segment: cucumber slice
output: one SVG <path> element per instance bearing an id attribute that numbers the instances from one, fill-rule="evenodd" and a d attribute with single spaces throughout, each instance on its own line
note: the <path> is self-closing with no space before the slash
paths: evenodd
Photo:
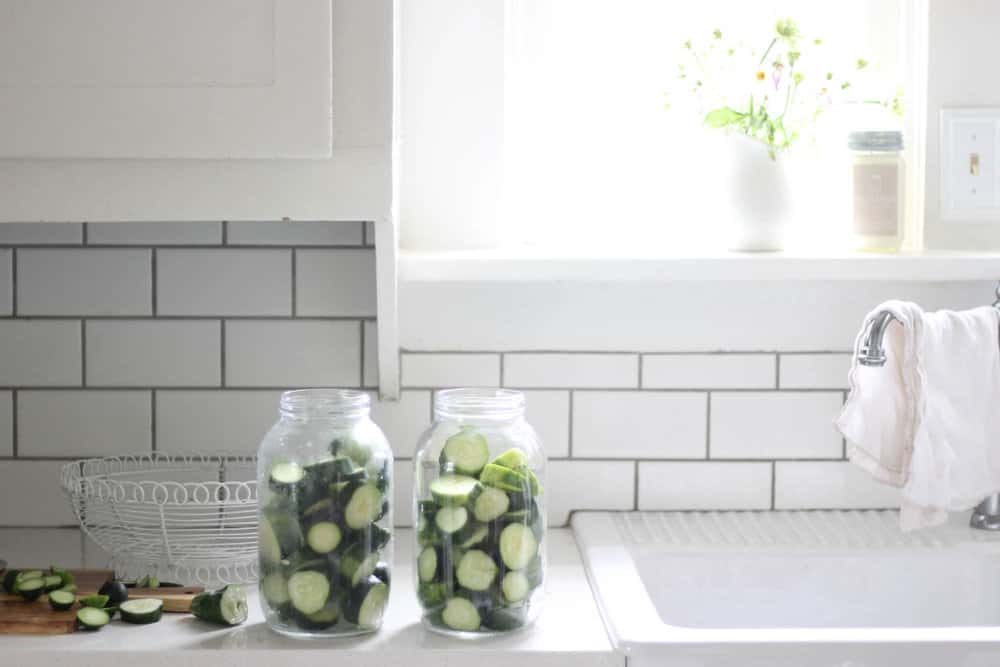
<path id="1" fill-rule="evenodd" d="M 58 575 L 47 575 L 43 577 L 44 585 L 46 591 L 54 591 L 62 586 L 62 578 Z"/>
<path id="2" fill-rule="evenodd" d="M 158 622 L 162 616 L 163 604 L 163 600 L 152 598 L 128 600 L 119 604 L 119 610 L 122 621 L 134 624 L 148 624 Z"/>
<path id="3" fill-rule="evenodd" d="M 271 608 L 275 609 L 290 602 L 290 598 L 288 594 L 287 582 L 284 576 L 279 572 L 273 572 L 261 578 L 260 587 L 261 593 Z"/>
<path id="4" fill-rule="evenodd" d="M 325 554 L 334 551 L 341 544 L 342 533 L 339 527 L 334 523 L 325 521 L 314 524 L 309 530 L 307 534 L 306 541 L 310 549 L 319 554 Z"/>
<path id="5" fill-rule="evenodd" d="M 447 589 L 445 584 L 441 583 L 421 583 L 418 588 L 418 598 L 423 607 L 430 609 L 436 608 L 444 604 L 447 596 Z"/>
<path id="6" fill-rule="evenodd" d="M 308 629 L 319 630 L 326 629 L 335 625 L 341 614 L 340 605 L 335 601 L 328 601 L 321 610 L 312 614 L 304 615 L 299 615 L 299 625 Z"/>
<path id="7" fill-rule="evenodd" d="M 303 479 L 305 475 L 305 469 L 299 464 L 295 462 L 277 462 L 272 465 L 270 472 L 270 477 L 273 482 L 283 485 L 292 485 L 297 483 Z"/>
<path id="8" fill-rule="evenodd" d="M 499 537 L 499 551 L 504 564 L 512 570 L 518 570 L 526 567 L 536 555 L 538 550 L 538 541 L 531 529 L 521 524 L 512 524 L 505 527 Z"/>
<path id="9" fill-rule="evenodd" d="M 77 611 L 76 617 L 79 627 L 85 630 L 95 631 L 100 629 L 109 623 L 111 619 L 110 615 L 103 609 L 92 607 L 84 607 Z"/>
<path id="10" fill-rule="evenodd" d="M 471 591 L 484 591 L 488 590 L 496 578 L 499 569 L 497 565 L 488 554 L 480 550 L 470 550 L 462 556 L 457 569 L 457 578 L 459 585 Z"/>
<path id="11" fill-rule="evenodd" d="M 525 605 L 498 607 L 489 612 L 485 617 L 484 624 L 487 628 L 498 631 L 510 631 L 521 627 L 526 623 L 528 607 Z"/>
<path id="12" fill-rule="evenodd" d="M 486 486 L 476 498 L 473 504 L 473 513 L 477 521 L 484 522 L 488 522 L 494 520 L 507 512 L 510 505 L 510 498 L 506 492 L 500 489 Z"/>
<path id="13" fill-rule="evenodd" d="M 449 628 L 460 631 L 474 631 L 479 630 L 482 622 L 479 612 L 475 605 L 469 600 L 464 598 L 456 597 L 448 600 L 442 612 L 441 616 L 442 620 Z"/>
<path id="14" fill-rule="evenodd" d="M 72 607 L 76 600 L 75 595 L 71 592 L 59 590 L 56 590 L 49 593 L 48 596 L 49 604 L 54 611 L 63 611 L 68 610 Z"/>
<path id="15" fill-rule="evenodd" d="M 350 596 L 344 612 L 345 619 L 365 630 L 371 630 L 379 628 L 387 605 L 389 594 L 389 586 L 374 576 L 370 576 L 365 580 L 355 587 Z"/>
<path id="16" fill-rule="evenodd" d="M 463 475 L 444 475 L 432 481 L 429 486 L 430 491 L 435 501 L 442 506 L 459 506 L 466 505 L 473 494 L 477 493 L 480 487 L 479 483 L 475 478 Z"/>
<path id="17" fill-rule="evenodd" d="M 479 479 L 483 484 L 514 493 L 523 494 L 528 495 L 531 491 L 531 483 L 526 475 L 508 468 L 492 463 L 490 463 L 485 466 L 480 475 Z"/>
<path id="18" fill-rule="evenodd" d="M 509 571 L 503 578 L 501 582 L 501 589 L 504 599 L 508 602 L 515 603 L 523 601 L 530 594 L 532 587 L 526 575 L 520 571 Z"/>
<path id="19" fill-rule="evenodd" d="M 101 594 L 80 597 L 79 601 L 82 606 L 102 609 L 107 607 L 110 599 L 109 596 Z"/>
<path id="20" fill-rule="evenodd" d="M 330 591 L 330 583 L 326 576 L 318 572 L 308 570 L 296 572 L 288 579 L 288 594 L 293 607 L 302 614 L 308 615 L 320 611 L 325 605 L 328 599 Z"/>
<path id="21" fill-rule="evenodd" d="M 463 427 L 461 431 L 446 440 L 442 453 L 442 462 L 450 462 L 457 473 L 474 476 L 478 474 L 489 461 L 489 447 L 486 438 L 481 434 L 469 427 Z"/>
<path id="22" fill-rule="evenodd" d="M 459 544 L 459 547 L 463 549 L 469 549 L 485 541 L 489 534 L 489 528 L 485 525 L 475 525 Z"/>
<path id="23" fill-rule="evenodd" d="M 73 574 L 67 570 L 55 566 L 51 566 L 50 569 L 51 574 L 57 575 L 62 579 L 59 588 L 63 589 L 70 585 L 75 584 L 75 578 Z"/>
<path id="24" fill-rule="evenodd" d="M 231 626 L 243 623 L 248 617 L 246 594 L 242 587 L 237 585 L 229 585 L 215 591 L 205 592 L 198 595 L 192 600 L 191 612 L 195 617 L 215 624 Z M 273 587 L 274 592 L 288 596 L 288 588 L 282 577 L 280 588 L 274 583 L 268 585 L 262 581 L 262 587 L 266 596 L 269 589 Z M 274 602 L 268 597 L 268 602 Z M 275 573 L 279 578 L 281 574 Z"/>
<path id="25" fill-rule="evenodd" d="M 492 463 L 519 472 L 526 472 L 529 468 L 529 463 L 527 455 L 523 450 L 513 448 L 504 452 L 495 458 Z"/>
<path id="26" fill-rule="evenodd" d="M 21 571 L 16 569 L 9 569 L 4 574 L 2 586 L 6 592 L 12 594 L 16 593 L 15 585 L 17 580 L 21 573 Z"/>
<path id="27" fill-rule="evenodd" d="M 469 520 L 468 511 L 465 507 L 441 507 L 435 515 L 435 525 L 443 532 L 449 534 L 455 533 L 465 527 Z"/>
<path id="28" fill-rule="evenodd" d="M 434 580 L 439 570 L 439 561 L 436 549 L 433 547 L 427 546 L 420 553 L 417 560 L 418 578 L 420 582 L 429 582 Z"/>
<path id="29" fill-rule="evenodd" d="M 46 585 L 44 577 L 38 577 L 23 580 L 17 583 L 16 587 L 16 591 L 19 596 L 25 600 L 30 601 L 38 599 L 46 590 Z"/>
<path id="30" fill-rule="evenodd" d="M 345 522 L 349 528 L 357 530 L 363 528 L 379 518 L 383 512 L 383 494 L 373 483 L 367 483 L 355 489 L 352 493 L 344 511 Z"/>

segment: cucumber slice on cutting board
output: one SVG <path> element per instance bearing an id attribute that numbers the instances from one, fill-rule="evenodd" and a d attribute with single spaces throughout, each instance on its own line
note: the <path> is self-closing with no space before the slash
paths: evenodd
<path id="1" fill-rule="evenodd" d="M 77 611 L 76 617 L 78 624 L 81 629 L 94 631 L 98 630 L 107 625 L 110 621 L 110 615 L 102 609 L 91 607 L 84 607 Z"/>
<path id="2" fill-rule="evenodd" d="M 157 622 L 161 619 L 163 608 L 163 601 L 155 598 L 146 598 L 142 599 L 127 600 L 119 605 L 119 610 L 122 621 L 134 624 L 148 624 Z"/>
<path id="3" fill-rule="evenodd" d="M 76 601 L 76 597 L 73 593 L 68 591 L 57 590 L 49 593 L 48 596 L 49 604 L 54 611 L 65 611 L 70 609 Z"/>

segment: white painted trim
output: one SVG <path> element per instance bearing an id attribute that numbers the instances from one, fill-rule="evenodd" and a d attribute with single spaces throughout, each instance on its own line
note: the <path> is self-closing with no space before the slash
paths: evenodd
<path id="1" fill-rule="evenodd" d="M 976 108 L 944 108 L 939 111 L 940 173 L 940 181 L 939 213 L 941 221 L 952 222 L 983 223 L 996 223 L 1000 215 L 995 205 L 988 208 L 954 208 L 950 206 L 950 199 L 946 195 L 946 189 L 955 168 L 953 153 L 946 148 L 956 142 L 952 136 L 954 128 L 953 121 L 966 119 L 992 121 L 994 125 L 994 146 L 1000 139 L 1000 107 L 978 107 Z M 999 160 L 994 154 L 994 176 L 993 183 L 994 191 L 1000 186 L 996 164 Z"/>
<path id="2" fill-rule="evenodd" d="M 907 46 L 908 91 L 904 91 L 908 97 L 905 133 L 907 144 L 904 152 L 905 164 L 906 207 L 904 248 L 909 251 L 921 251 L 924 247 L 924 236 L 926 205 L 928 110 L 929 43 L 929 0 L 912 0 L 904 5 L 904 21 L 909 42 Z"/>
<path id="3" fill-rule="evenodd" d="M 786 253 L 752 254 L 728 253 L 697 257 L 668 257 L 636 254 L 561 254 L 540 252 L 466 251 L 427 253 L 403 251 L 399 258 L 399 278 L 404 283 L 431 282 L 506 282 L 511 283 L 537 281 L 593 282 L 722 281 L 763 280 L 798 281 L 898 281 L 902 282 L 995 280 L 1000 278 L 1000 253 L 983 253 L 930 251 L 892 255 L 849 253 L 834 255 L 815 255 Z"/>

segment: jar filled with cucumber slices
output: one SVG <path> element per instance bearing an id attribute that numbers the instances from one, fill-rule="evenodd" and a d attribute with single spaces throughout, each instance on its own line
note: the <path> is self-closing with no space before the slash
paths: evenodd
<path id="1" fill-rule="evenodd" d="M 370 397 L 364 392 L 337 389 L 313 389 L 284 392 L 280 402 L 280 418 L 264 438 L 258 454 L 259 503 L 259 598 L 268 625 L 280 633 L 301 636 L 346 636 L 378 631 L 388 601 L 392 558 L 392 453 L 385 436 L 369 417 Z"/>
<path id="2" fill-rule="evenodd" d="M 524 418 L 525 398 L 521 392 L 502 389 L 450 389 L 435 393 L 434 422 L 421 438 L 415 457 L 414 497 L 415 581 L 424 624 L 433 631 L 462 636 L 478 636 L 516 631 L 531 624 L 541 611 L 546 560 L 546 529 L 544 495 L 546 457 L 537 435 Z"/>

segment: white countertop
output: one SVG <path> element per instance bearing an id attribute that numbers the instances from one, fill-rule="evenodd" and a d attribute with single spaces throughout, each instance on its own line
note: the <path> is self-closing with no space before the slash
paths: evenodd
<path id="1" fill-rule="evenodd" d="M 269 630 L 263 622 L 255 591 L 249 591 L 250 617 L 244 625 L 233 628 L 216 628 L 187 615 L 167 614 L 154 626 L 132 626 L 117 621 L 96 633 L 79 632 L 60 636 L 0 636 L 0 651 L 4 664 L 21 667 L 65 665 L 69 667 L 108 667 L 124 660 L 141 660 L 142 667 L 176 666 L 251 667 L 257 665 L 306 667 L 398 665 L 402 667 L 471 667 L 498 667 L 511 664 L 520 667 L 625 667 L 625 657 L 613 651 L 588 583 L 571 529 L 552 529 L 549 535 L 549 569 L 544 610 L 534 627 L 504 637 L 461 640 L 428 633 L 420 623 L 418 605 L 412 583 L 411 530 L 397 530 L 395 561 L 390 602 L 381 632 L 359 638 L 303 640 L 283 637 Z M 42 553 L 38 557 L 47 563 L 52 553 Z M 12 566 L 32 564 L 11 561 Z"/>

